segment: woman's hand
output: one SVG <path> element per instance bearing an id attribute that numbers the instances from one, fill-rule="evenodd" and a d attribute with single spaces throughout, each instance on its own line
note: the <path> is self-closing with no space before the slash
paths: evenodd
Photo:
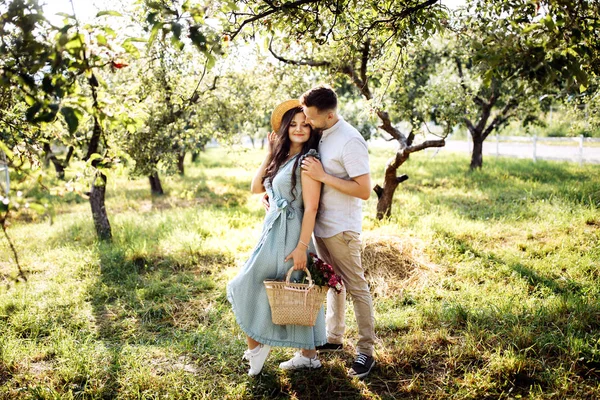
<path id="1" fill-rule="evenodd" d="M 268 153 L 271 155 L 274 147 L 274 144 L 277 138 L 277 134 L 275 131 L 271 131 L 267 136 L 268 146 Z"/>
<path id="2" fill-rule="evenodd" d="M 307 264 L 307 255 L 306 248 L 302 246 L 298 246 L 283 260 L 286 262 L 291 259 L 293 259 L 294 265 L 294 270 L 302 270 L 306 268 Z"/>

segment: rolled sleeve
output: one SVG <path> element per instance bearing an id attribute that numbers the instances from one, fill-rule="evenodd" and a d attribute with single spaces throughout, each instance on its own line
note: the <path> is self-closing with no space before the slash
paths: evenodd
<path id="1" fill-rule="evenodd" d="M 370 172 L 369 165 L 369 160 L 367 144 L 359 138 L 351 138 L 345 145 L 342 151 L 342 160 L 349 177 L 352 178 L 366 174 Z"/>

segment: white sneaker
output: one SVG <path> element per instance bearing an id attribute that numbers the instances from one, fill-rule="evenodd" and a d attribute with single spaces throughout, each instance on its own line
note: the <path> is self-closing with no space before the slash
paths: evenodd
<path id="1" fill-rule="evenodd" d="M 291 359 L 285 362 L 280 363 L 279 368 L 286 370 L 292 370 L 305 368 L 314 369 L 321 367 L 321 363 L 317 356 L 311 359 L 302 355 L 300 351 L 295 353 L 295 356 Z"/>
<path id="2" fill-rule="evenodd" d="M 251 350 L 249 349 L 244 352 L 243 360 L 244 359 L 248 360 L 250 364 L 250 368 L 247 375 L 253 376 L 258 375 L 262 369 L 266 359 L 269 354 L 271 347 L 265 344 L 262 344 L 256 348 Z"/>

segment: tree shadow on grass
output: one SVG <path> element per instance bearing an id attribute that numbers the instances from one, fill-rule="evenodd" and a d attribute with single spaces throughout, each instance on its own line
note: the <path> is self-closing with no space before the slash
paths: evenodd
<path id="1" fill-rule="evenodd" d="M 530 286 L 530 290 L 541 287 L 546 288 L 557 295 L 565 296 L 582 295 L 584 291 L 583 285 L 574 280 L 564 277 L 558 277 L 558 278 L 547 276 L 526 266 L 521 262 L 509 262 L 498 256 L 492 252 L 485 251 L 481 251 L 472 246 L 471 242 L 465 238 L 462 238 L 448 231 L 440 231 L 439 233 L 448 244 L 459 254 L 470 254 L 476 258 L 483 260 L 488 266 L 507 266 L 521 277 L 527 281 Z"/>
<path id="2" fill-rule="evenodd" d="M 437 381 L 462 381 L 465 373 L 476 375 L 488 373 L 495 390 L 488 389 L 485 395 L 495 398 L 510 389 L 513 395 L 519 394 L 526 395 L 536 388 L 552 392 L 562 388 L 556 386 L 561 377 L 559 371 L 569 371 L 577 376 L 577 384 L 569 388 L 569 396 L 578 395 L 578 390 L 582 388 L 595 394 L 583 398 L 593 398 L 599 394 L 597 384 L 600 373 L 600 353 L 597 346 L 600 329 L 600 304 L 587 293 L 590 287 L 571 279 L 544 274 L 519 262 L 509 261 L 491 252 L 477 250 L 470 243 L 447 232 L 442 232 L 447 243 L 453 247 L 453 252 L 462 252 L 482 261 L 494 275 L 500 269 L 525 280 L 529 298 L 539 298 L 539 302 L 516 304 L 512 300 L 502 299 L 496 304 L 493 299 L 502 293 L 481 293 L 481 300 L 474 306 L 465 305 L 458 294 L 453 294 L 437 308 L 424 313 L 426 330 L 435 330 L 443 326 L 450 338 L 459 338 L 459 343 L 442 342 L 443 351 L 437 352 L 438 343 L 418 344 L 418 352 L 409 357 L 411 373 L 423 374 Z M 461 338 L 467 338 L 470 343 L 478 343 L 476 352 L 471 354 L 472 359 L 458 360 L 447 354 L 470 354 L 459 346 Z M 440 369 L 439 374 L 444 376 L 433 377 L 427 371 L 436 369 L 436 365 L 453 366 Z M 494 354 L 498 361 L 508 354 L 505 362 L 490 363 L 489 353 Z M 552 372 L 540 374 L 540 368 Z M 510 360 L 515 357 L 522 361 L 516 363 Z M 474 305 L 471 293 L 467 296 Z M 504 279 L 503 275 L 492 279 Z M 496 371 L 490 370 L 493 365 Z"/>
<path id="3" fill-rule="evenodd" d="M 189 318 L 188 313 L 196 316 L 207 313 L 207 309 L 212 307 L 213 312 L 220 315 L 225 309 L 214 303 L 222 303 L 212 272 L 217 264 L 230 262 L 230 258 L 220 254 L 205 253 L 195 258 L 180 258 L 150 254 L 144 256 L 129 253 L 115 244 L 102 244 L 97 247 L 100 264 L 100 274 L 96 283 L 89 290 L 89 296 L 96 322 L 98 339 L 110 350 L 111 358 L 103 397 L 110 398 L 116 397 L 124 388 L 120 386 L 121 366 L 128 363 L 123 358 L 122 351 L 123 347 L 154 346 L 162 348 L 168 359 L 163 361 L 169 369 L 172 365 L 179 365 L 177 358 L 178 354 L 186 354 L 184 342 L 192 342 L 197 333 L 198 325 L 203 323 L 202 318 Z M 218 319 L 218 315 L 211 316 Z"/>

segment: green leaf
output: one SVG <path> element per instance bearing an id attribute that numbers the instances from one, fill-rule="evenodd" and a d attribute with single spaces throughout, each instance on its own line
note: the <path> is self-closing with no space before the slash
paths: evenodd
<path id="1" fill-rule="evenodd" d="M 148 42 L 148 48 L 150 48 L 155 40 L 158 33 L 161 29 L 164 23 L 158 22 L 152 27 L 152 29 Z"/>
<path id="2" fill-rule="evenodd" d="M 200 51 L 205 52 L 207 49 L 207 40 L 204 34 L 200 31 L 198 26 L 194 26 L 190 27 L 190 38 L 196 47 L 198 47 Z"/>
<path id="3" fill-rule="evenodd" d="M 117 35 L 116 34 L 115 30 L 107 26 L 104 26 L 103 29 L 104 30 L 106 34 L 113 36 L 113 37 Z"/>
<path id="4" fill-rule="evenodd" d="M 555 24 L 552 18 L 552 15 L 548 14 L 545 18 L 541 19 L 544 24 L 550 31 L 554 31 L 555 27 Z"/>
<path id="5" fill-rule="evenodd" d="M 96 37 L 98 44 L 106 46 L 107 44 L 107 40 L 105 36 L 100 34 L 99 33 Z"/>
<path id="6" fill-rule="evenodd" d="M 25 114 L 27 121 L 32 122 L 35 118 L 37 114 L 41 109 L 42 107 L 42 103 L 37 102 L 27 109 Z"/>
<path id="7" fill-rule="evenodd" d="M 50 76 L 46 75 L 45 75 L 42 80 L 42 88 L 46 93 L 51 94 L 54 90 L 54 88 L 52 84 L 52 80 Z"/>
<path id="8" fill-rule="evenodd" d="M 70 134 L 75 133 L 78 127 L 79 123 L 79 117 L 77 112 L 76 114 L 76 110 L 71 107 L 65 106 L 66 107 L 62 107 L 60 111 L 64 118 L 68 126 L 69 132 Z"/>
<path id="9" fill-rule="evenodd" d="M 0 150 L 4 152 L 8 159 L 12 159 L 13 158 L 13 154 L 11 150 L 0 140 Z"/>
<path id="10" fill-rule="evenodd" d="M 129 41 L 124 41 L 122 45 L 123 49 L 129 54 L 130 54 L 134 57 L 138 58 L 140 56 L 140 52 L 138 48 L 131 42 Z"/>
<path id="11" fill-rule="evenodd" d="M 65 49 L 70 50 L 74 49 L 78 49 L 82 47 L 85 39 L 80 33 L 79 35 L 75 35 L 70 41 L 65 44 Z"/>
<path id="12" fill-rule="evenodd" d="M 180 51 L 184 48 L 185 44 L 174 35 L 172 36 L 171 37 L 171 41 L 174 47 L 175 47 Z"/>
<path id="13" fill-rule="evenodd" d="M 145 3 L 149 8 L 157 10 L 160 10 L 162 7 L 161 3 L 156 1 L 149 1 Z"/>
<path id="14" fill-rule="evenodd" d="M 137 129 L 136 125 L 132 123 L 128 123 L 127 125 L 126 123 L 126 130 L 130 133 L 132 134 L 136 132 L 137 130 Z"/>
<path id="15" fill-rule="evenodd" d="M 38 114 L 33 121 L 37 123 L 42 122 L 48 123 L 53 121 L 55 119 L 58 112 L 58 105 L 56 104 L 51 104 L 47 107 L 49 108 L 43 112 Z"/>
<path id="16" fill-rule="evenodd" d="M 98 159 L 102 159 L 102 157 L 101 155 L 97 153 L 93 153 L 89 158 L 86 163 L 87 166 L 91 166 L 93 161 L 97 160 Z"/>
<path id="17" fill-rule="evenodd" d="M 66 34 L 70 28 L 74 27 L 76 25 L 70 24 L 68 24 L 61 27 L 59 31 L 64 34 Z M 64 45 L 64 43 L 60 44 L 63 45 Z M 67 40 L 68 42 L 68 39 Z"/>
<path id="18" fill-rule="evenodd" d="M 152 13 L 148 13 L 147 19 L 146 19 L 148 23 L 152 25 L 156 23 L 156 16 L 160 14 L 157 12 L 150 12 Z"/>
<path id="19" fill-rule="evenodd" d="M 121 17 L 122 15 L 122 14 L 116 11 L 110 10 L 105 10 L 107 11 L 102 11 L 97 13 L 96 17 L 98 17 L 105 16 L 105 15 Z"/>
<path id="20" fill-rule="evenodd" d="M 60 16 L 70 19 L 74 19 L 75 21 L 75 17 L 74 16 L 67 13 L 59 12 L 54 14 Z"/>
<path id="21" fill-rule="evenodd" d="M 67 33 L 65 32 L 59 36 L 58 42 L 60 46 L 64 46 L 65 44 L 69 42 L 69 37 Z"/>
<path id="22" fill-rule="evenodd" d="M 37 100 L 33 97 L 27 94 L 25 94 L 25 99 L 26 103 L 30 106 L 33 106 L 36 102 Z"/>
<path id="23" fill-rule="evenodd" d="M 177 38 L 178 39 L 180 39 L 182 27 L 182 25 L 176 22 L 172 22 L 174 23 L 171 23 L 171 29 L 173 33 Z"/>
<path id="24" fill-rule="evenodd" d="M 215 65 L 216 59 L 215 57 L 210 54 L 207 54 L 207 69 L 209 69 L 209 70 Z"/>
<path id="25" fill-rule="evenodd" d="M 483 78 L 483 85 L 487 87 L 490 87 L 493 75 L 493 70 L 491 69 L 489 69 L 484 73 Z"/>
<path id="26" fill-rule="evenodd" d="M 127 38 L 124 42 L 139 42 L 144 43 L 148 42 L 148 39 L 139 37 L 129 37 L 131 38 Z"/>

